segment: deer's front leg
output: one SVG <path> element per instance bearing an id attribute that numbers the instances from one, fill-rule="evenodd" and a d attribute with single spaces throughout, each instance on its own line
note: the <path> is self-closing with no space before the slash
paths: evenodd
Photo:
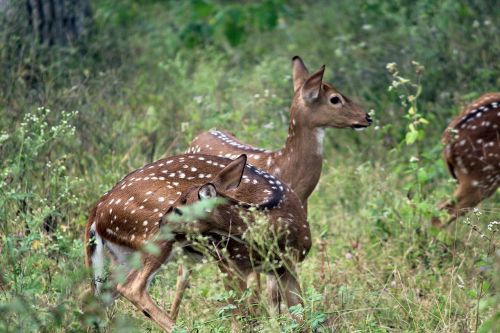
<path id="1" fill-rule="evenodd" d="M 287 304 L 288 309 L 289 308 L 295 305 L 302 304 L 303 306 L 302 294 L 299 281 L 295 270 L 291 271 L 287 270 L 280 278 L 281 293 Z"/>
<path id="2" fill-rule="evenodd" d="M 270 315 L 275 316 L 279 315 L 281 312 L 281 307 L 282 299 L 278 279 L 275 274 L 268 274 L 266 277 L 266 288 L 270 309 Z"/>
<path id="3" fill-rule="evenodd" d="M 176 290 L 174 300 L 171 306 L 170 313 L 171 318 L 175 321 L 177 319 L 181 302 L 183 297 L 184 292 L 187 287 L 189 283 L 189 279 L 191 274 L 191 269 L 187 268 L 180 264 L 178 268 L 178 273 L 176 286 Z"/>
<path id="4" fill-rule="evenodd" d="M 286 303 L 287 308 L 299 304 L 303 304 L 301 290 L 299 282 L 293 266 L 291 266 L 282 273 L 278 274 L 271 274 L 267 276 L 267 291 L 271 307 L 272 315 L 280 314 L 281 306 L 283 299 Z M 303 318 L 295 318 L 299 320 Z"/>
<path id="5" fill-rule="evenodd" d="M 172 242 L 164 242 L 161 247 L 161 254 L 158 256 L 154 256 L 150 254 L 144 254 L 142 261 L 143 266 L 139 269 L 131 271 L 127 277 L 125 283 L 116 285 L 118 292 L 131 302 L 147 317 L 155 322 L 166 332 L 171 332 L 175 324 L 174 320 L 164 311 L 155 304 L 148 293 L 147 289 L 149 282 L 157 271 L 168 257 L 172 249 Z"/>

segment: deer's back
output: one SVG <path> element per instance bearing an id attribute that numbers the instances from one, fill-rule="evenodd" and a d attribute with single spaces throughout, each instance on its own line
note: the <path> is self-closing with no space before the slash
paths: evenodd
<path id="1" fill-rule="evenodd" d="M 186 153 L 195 153 L 208 154 L 227 158 L 234 159 L 243 154 L 247 155 L 249 163 L 265 171 L 270 172 L 270 164 L 267 163 L 268 158 L 271 157 L 272 152 L 271 151 L 255 147 L 242 142 L 229 133 L 213 129 L 202 133 L 195 138 Z"/>
<path id="2" fill-rule="evenodd" d="M 500 182 L 500 93 L 489 93 L 482 96 L 467 106 L 449 125 L 443 137 L 443 142 L 445 145 L 444 155 L 453 176 L 459 180 L 465 177 L 469 177 L 474 185 L 487 188 L 497 187 Z"/>
<path id="3" fill-rule="evenodd" d="M 164 222 L 163 218 L 170 207 L 184 192 L 194 187 L 208 183 L 232 160 L 215 156 L 196 154 L 185 154 L 156 161 L 130 173 L 122 179 L 98 201 L 93 222 L 98 233 L 106 240 L 136 250 L 142 247 L 146 241 L 158 233 Z M 258 211 L 262 211 L 269 219 L 274 231 L 286 232 L 280 238 L 284 246 L 295 248 L 300 252 L 299 258 L 303 259 L 310 247 L 310 233 L 306 215 L 298 197 L 289 187 L 270 174 L 247 164 L 239 186 L 230 195 L 244 210 L 253 207 Z M 247 223 L 237 215 L 225 219 L 234 232 L 240 224 L 243 231 L 247 228 Z"/>

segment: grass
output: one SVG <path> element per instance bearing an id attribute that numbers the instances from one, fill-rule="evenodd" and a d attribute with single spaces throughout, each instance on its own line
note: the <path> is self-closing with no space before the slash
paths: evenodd
<path id="1" fill-rule="evenodd" d="M 212 126 L 229 130 L 245 141 L 265 148 L 278 148 L 285 140 L 292 92 L 290 58 L 299 53 L 311 70 L 327 64 L 326 80 L 374 113 L 375 125 L 363 133 L 332 129 L 326 130 L 325 163 L 321 180 L 308 205 L 314 240 L 313 250 L 299 269 L 305 300 L 304 312 L 307 326 L 322 332 L 414 332 L 493 332 L 499 320 L 498 281 L 498 229 L 488 230 L 488 224 L 500 217 L 499 192 L 445 231 L 432 228 L 429 222 L 437 203 L 450 196 L 454 187 L 440 157 L 439 137 L 449 120 L 467 103 L 483 93 L 498 89 L 500 42 L 493 1 L 358 1 L 283 3 L 292 10 L 280 12 L 277 26 L 259 30 L 251 25 L 239 45 L 232 45 L 212 27 L 214 34 L 202 45 L 189 46 L 182 36 L 183 28 L 198 19 L 177 14 L 184 9 L 174 4 L 131 1 L 116 2 L 100 0 L 94 3 L 95 32 L 81 45 L 49 49 L 15 35 L 21 31 L 11 22 L 0 34 L 0 332 L 78 332 L 98 323 L 99 331 L 138 332 L 159 330 L 122 299 L 106 310 L 91 302 L 83 307 L 80 295 L 89 283 L 83 264 L 83 228 L 92 203 L 126 173 L 162 156 L 182 152 L 197 133 Z M 178 331 L 225 332 L 230 328 L 228 293 L 224 291 L 221 274 L 209 263 L 197 265 L 180 313 Z M 406 144 L 411 118 L 403 102 L 416 91 L 410 85 L 388 90 L 394 78 L 385 66 L 395 61 L 402 76 L 423 87 L 417 101 L 418 113 L 429 125 L 419 125 L 415 144 Z M 298 331 L 298 324 L 288 317 L 270 318 L 263 298 L 253 324 L 242 320 L 242 325 L 260 331 Z M 176 262 L 168 264 L 153 282 L 151 291 L 160 306 L 168 308 L 175 284 Z M 210 2 L 220 12 L 231 6 L 224 3 Z M 413 59 L 425 67 L 424 73 L 416 74 Z M 42 232 L 43 226 L 56 226 L 52 234 Z"/>

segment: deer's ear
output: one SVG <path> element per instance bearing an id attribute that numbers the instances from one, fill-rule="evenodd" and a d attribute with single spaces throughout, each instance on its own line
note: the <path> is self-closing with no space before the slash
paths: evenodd
<path id="1" fill-rule="evenodd" d="M 302 98 L 307 102 L 311 102 L 318 98 L 322 85 L 322 79 L 324 74 L 325 66 L 323 65 L 320 69 L 309 77 L 305 82 L 302 88 Z"/>
<path id="2" fill-rule="evenodd" d="M 198 197 L 200 200 L 205 199 L 215 198 L 217 196 L 217 192 L 214 184 L 210 183 L 207 183 L 200 187 L 198 191 Z"/>
<path id="3" fill-rule="evenodd" d="M 243 174 L 245 169 L 247 158 L 246 154 L 242 154 L 236 159 L 230 163 L 223 169 L 220 172 L 214 179 L 213 182 L 220 191 L 226 191 L 231 190 L 236 188 L 240 185 Z"/>
<path id="4" fill-rule="evenodd" d="M 302 60 L 299 56 L 295 56 L 292 58 L 292 62 L 293 82 L 294 92 L 296 91 L 302 86 L 309 76 L 309 72 L 307 68 Z"/>

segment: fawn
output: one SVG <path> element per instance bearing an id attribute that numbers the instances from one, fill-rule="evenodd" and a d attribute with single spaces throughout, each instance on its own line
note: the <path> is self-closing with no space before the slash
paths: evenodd
<path id="1" fill-rule="evenodd" d="M 451 175 L 457 180 L 458 186 L 453 194 L 454 198 L 441 204 L 440 208 L 447 211 L 451 216 L 446 224 L 450 223 L 486 198 L 492 195 L 500 185 L 500 93 L 487 93 L 471 103 L 456 117 L 450 123 L 444 133 L 442 141 L 445 146 L 443 155 Z M 432 223 L 439 224 L 436 218 Z"/>
<path id="2" fill-rule="evenodd" d="M 216 130 L 201 133 L 192 142 L 187 152 L 209 154 L 231 158 L 235 158 L 243 153 L 248 155 L 249 162 L 253 165 L 274 175 L 291 187 L 298 196 L 307 210 L 307 200 L 318 183 L 322 168 L 324 129 L 328 127 L 339 128 L 352 128 L 356 130 L 361 130 L 369 126 L 372 121 L 369 115 L 365 112 L 355 103 L 341 93 L 333 86 L 323 82 L 325 65 L 311 75 L 300 57 L 296 56 L 292 60 L 294 94 L 290 110 L 290 120 L 287 140 L 283 148 L 274 152 L 250 146 L 238 140 L 230 134 Z"/>
<path id="3" fill-rule="evenodd" d="M 304 260 L 311 246 L 310 231 L 306 216 L 299 199 L 291 189 L 273 176 L 246 163 L 246 156 L 242 155 L 235 160 L 207 155 L 184 154 L 156 161 L 128 174 L 98 200 L 89 217 L 85 230 L 86 248 L 86 266 L 92 268 L 94 275 L 92 287 L 96 294 L 101 293 L 106 276 L 104 266 L 105 252 L 110 254 L 112 266 L 122 268 L 126 274 L 125 282 L 117 284 L 115 292 L 124 296 L 149 318 L 169 333 L 173 328 L 175 320 L 153 302 L 147 291 L 149 283 L 159 268 L 171 258 L 174 246 L 180 245 L 186 253 L 198 255 L 204 253 L 197 250 L 198 243 L 189 237 L 188 231 L 208 237 L 209 241 L 203 244 L 217 261 L 220 269 L 229 275 L 230 280 L 236 281 L 237 288 L 242 289 L 246 287 L 246 277 L 254 270 L 262 270 L 270 275 L 273 271 L 260 264 L 262 259 L 245 240 L 245 234 L 254 222 L 252 211 L 258 212 L 267 218 L 268 232 L 277 235 L 278 248 L 268 250 L 273 260 L 277 260 L 275 283 L 270 289 L 287 301 L 288 307 L 300 303 L 300 286 L 294 270 L 294 263 Z M 209 211 L 206 216 L 186 224 L 171 222 L 172 216 L 183 215 L 182 207 L 210 198 L 223 198 L 224 202 Z M 142 266 L 138 269 L 129 266 L 128 259 L 139 250 L 142 254 Z M 147 243 L 155 244 L 160 253 L 153 254 L 143 250 Z M 169 230 L 173 236 L 163 238 L 161 230 Z M 228 252 L 228 256 L 221 256 L 223 250 Z M 285 253 L 291 254 L 284 258 Z"/>

